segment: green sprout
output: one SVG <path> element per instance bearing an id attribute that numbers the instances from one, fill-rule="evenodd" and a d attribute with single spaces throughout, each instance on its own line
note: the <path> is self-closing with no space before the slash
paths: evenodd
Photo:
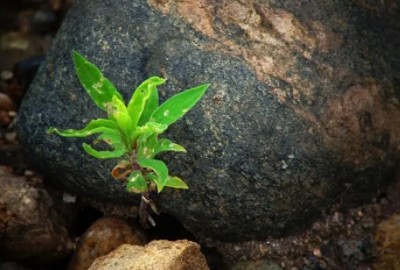
<path id="1" fill-rule="evenodd" d="M 159 138 L 159 135 L 165 132 L 169 126 L 184 116 L 201 98 L 209 86 L 205 84 L 183 91 L 175 95 L 160 105 L 157 86 L 164 84 L 166 80 L 159 77 L 151 77 L 140 84 L 134 92 L 127 105 L 125 103 L 121 95 L 111 82 L 107 79 L 97 67 L 77 52 L 73 50 L 73 59 L 76 73 L 82 85 L 98 108 L 107 113 L 107 118 L 100 118 L 92 120 L 82 129 L 78 130 L 70 129 L 62 130 L 52 127 L 48 129 L 48 133 L 55 133 L 64 137 L 85 137 L 98 134 L 92 145 L 83 142 L 83 148 L 86 153 L 98 159 L 118 158 L 120 162 L 112 169 L 111 174 L 113 178 L 124 183 L 129 192 L 142 193 L 142 200 L 157 213 L 156 207 L 149 198 L 150 192 L 155 191 L 160 192 L 166 187 L 181 189 L 188 189 L 186 183 L 178 177 L 169 175 L 168 166 L 162 161 L 154 157 L 165 151 L 186 152 L 185 148 L 165 138 Z M 104 151 L 104 142 L 108 149 Z M 97 144 L 101 150 L 94 148 Z"/>

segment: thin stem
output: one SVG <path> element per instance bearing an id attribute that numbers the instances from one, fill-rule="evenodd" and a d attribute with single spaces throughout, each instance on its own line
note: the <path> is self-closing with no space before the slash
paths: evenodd
<path id="1" fill-rule="evenodd" d="M 151 197 L 151 191 L 147 191 L 147 192 L 142 193 L 141 200 L 139 208 L 139 214 L 140 222 L 144 228 L 149 228 L 151 224 L 152 227 L 156 226 L 156 222 L 154 220 L 151 215 L 153 213 L 158 215 L 160 213 L 159 212 L 154 202 L 150 197 Z"/>

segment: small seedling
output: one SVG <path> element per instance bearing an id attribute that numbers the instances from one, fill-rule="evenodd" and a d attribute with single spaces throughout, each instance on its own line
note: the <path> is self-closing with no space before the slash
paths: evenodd
<path id="1" fill-rule="evenodd" d="M 85 137 L 98 134 L 92 145 L 83 142 L 83 148 L 86 153 L 98 159 L 119 158 L 118 164 L 111 171 L 112 177 L 124 184 L 129 192 L 141 193 L 140 217 L 142 224 L 146 225 L 149 221 L 154 227 L 155 223 L 149 212 L 159 213 L 150 195 L 155 191 L 159 193 L 166 187 L 181 189 L 188 189 L 187 184 L 177 176 L 170 176 L 168 168 L 164 162 L 155 158 L 159 154 L 167 151 L 186 152 L 184 147 L 174 143 L 166 138 L 159 138 L 159 135 L 165 132 L 169 126 L 184 116 L 203 96 L 209 85 L 205 84 L 186 90 L 175 95 L 160 105 L 157 87 L 165 83 L 165 79 L 158 77 L 151 77 L 140 84 L 134 92 L 127 105 L 125 103 L 121 95 L 111 82 L 107 79 L 97 67 L 77 52 L 73 50 L 73 59 L 76 73 L 82 85 L 98 108 L 107 113 L 107 118 L 100 118 L 92 120 L 82 129 L 78 130 L 71 129 L 61 130 L 53 127 L 48 129 L 48 133 L 55 133 L 64 137 Z M 104 145 L 108 148 L 104 151 Z"/>

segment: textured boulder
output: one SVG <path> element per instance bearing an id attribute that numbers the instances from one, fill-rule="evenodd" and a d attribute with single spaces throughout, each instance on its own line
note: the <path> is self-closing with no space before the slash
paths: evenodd
<path id="1" fill-rule="evenodd" d="M 396 167 L 400 134 L 399 90 L 394 85 L 400 79 L 395 44 L 399 41 L 398 8 L 394 1 L 389 5 L 368 5 L 363 1 L 206 1 L 139 1 L 81 0 L 72 8 L 58 34 L 45 62 L 41 67 L 21 107 L 19 118 L 20 139 L 34 163 L 69 191 L 106 200 L 137 202 L 138 196 L 127 194 L 119 183 L 111 179 L 109 171 L 116 161 L 99 161 L 87 156 L 82 149 L 80 139 L 68 139 L 46 134 L 46 129 L 51 126 L 62 128 L 80 128 L 92 118 L 101 115 L 79 84 L 73 69 L 71 50 L 75 49 L 93 61 L 127 98 L 141 81 L 152 75 L 159 75 L 168 78 L 167 85 L 160 88 L 162 100 L 181 90 L 202 83 L 211 83 L 211 88 L 199 104 L 171 129 L 168 136 L 188 149 L 188 154 L 165 155 L 172 172 L 187 180 L 190 190 L 162 192 L 158 202 L 163 211 L 175 216 L 192 232 L 208 237 L 236 241 L 282 234 L 305 226 L 333 204 L 347 206 L 370 199 L 376 191 L 390 179 Z"/>

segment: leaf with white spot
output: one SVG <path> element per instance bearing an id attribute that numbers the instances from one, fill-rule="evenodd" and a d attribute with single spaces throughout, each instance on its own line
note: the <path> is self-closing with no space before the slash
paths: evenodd
<path id="1" fill-rule="evenodd" d="M 150 91 L 150 94 L 145 103 L 142 114 L 141 115 L 138 124 L 140 126 L 144 125 L 149 119 L 154 110 L 158 107 L 159 103 L 159 97 L 158 93 L 157 86 L 161 85 L 165 83 L 166 79 L 165 79 L 158 77 L 151 77 L 140 85 L 138 88 L 144 87 L 148 87 Z"/>
<path id="2" fill-rule="evenodd" d="M 99 118 L 91 121 L 87 124 L 87 126 L 82 129 L 78 130 L 71 129 L 61 130 L 53 127 L 48 129 L 47 132 L 50 133 L 56 133 L 61 136 L 66 137 L 86 137 L 96 133 L 100 133 L 107 129 L 114 130 L 118 130 L 118 126 L 116 122 L 112 120 Z"/>
<path id="3" fill-rule="evenodd" d="M 135 140 L 139 137 L 139 136 L 145 133 L 150 132 L 156 134 L 160 134 L 164 132 L 168 127 L 168 126 L 164 124 L 160 124 L 155 122 L 148 122 L 143 126 L 137 127 L 134 132 L 131 138 L 133 142 Z"/>
<path id="4" fill-rule="evenodd" d="M 163 138 L 159 140 L 155 148 L 154 152 L 154 156 L 162 152 L 169 151 L 182 152 L 186 152 L 186 150 L 183 146 L 174 143 L 168 139 L 164 138 Z"/>
<path id="5" fill-rule="evenodd" d="M 152 112 L 157 108 L 158 104 L 158 95 L 157 91 L 156 86 L 165 83 L 165 79 L 157 77 L 151 77 L 139 85 L 133 94 L 128 104 L 127 108 L 129 113 L 132 120 L 132 124 L 134 128 L 135 128 L 141 119 L 140 124 L 144 124 L 149 118 Z"/>
<path id="6" fill-rule="evenodd" d="M 109 145 L 113 148 L 113 150 L 107 151 L 99 151 L 95 149 L 89 145 L 85 143 L 83 145 L 84 150 L 90 155 L 97 158 L 101 159 L 108 158 L 114 158 L 119 157 L 126 153 L 127 149 L 126 149 L 119 131 L 117 123 L 111 120 L 107 119 L 96 119 L 91 121 L 90 121 L 88 125 L 84 128 L 80 130 L 68 129 L 64 130 L 60 130 L 56 128 L 49 128 L 47 133 L 56 133 L 61 136 L 66 137 L 86 137 L 97 133 L 101 134 L 97 137 L 97 141 L 103 141 Z"/>
<path id="7" fill-rule="evenodd" d="M 152 133 L 154 132 L 149 131 L 139 136 L 137 140 L 137 158 L 140 159 L 148 159 L 154 157 L 154 150 L 157 140 L 156 138 L 157 134 Z"/>
<path id="8" fill-rule="evenodd" d="M 114 96 L 111 102 L 106 104 L 107 109 L 107 113 L 108 113 L 110 118 L 116 121 L 119 127 L 119 128 L 124 135 L 124 139 L 129 145 L 128 141 L 131 137 L 134 131 L 133 126 L 132 120 L 125 105 L 123 101 L 119 100 L 116 96 Z"/>
<path id="9" fill-rule="evenodd" d="M 76 73 L 82 85 L 96 105 L 102 110 L 106 110 L 105 104 L 111 102 L 113 95 L 122 101 L 124 100 L 121 95 L 111 82 L 103 76 L 102 72 L 94 65 L 87 60 L 87 59 L 77 52 L 73 50 L 73 59 Z"/>
<path id="10" fill-rule="evenodd" d="M 209 86 L 208 84 L 204 84 L 199 86 L 186 90 L 177 94 L 173 96 L 158 107 L 153 113 L 150 118 L 150 121 L 153 121 L 162 124 L 170 125 L 178 120 L 196 104 L 204 94 Z"/>
<path id="11" fill-rule="evenodd" d="M 147 190 L 147 183 L 145 179 L 140 171 L 134 171 L 129 175 L 128 180 L 126 187 L 129 192 L 140 193 L 146 192 Z"/>

